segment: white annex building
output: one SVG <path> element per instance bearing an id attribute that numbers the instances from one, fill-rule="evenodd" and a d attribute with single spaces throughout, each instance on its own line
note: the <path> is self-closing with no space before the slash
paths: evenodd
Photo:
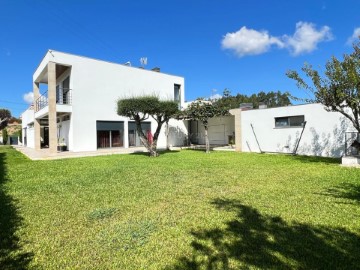
<path id="1" fill-rule="evenodd" d="M 241 135 L 240 150 L 244 152 L 263 152 L 286 153 L 295 153 L 301 155 L 317 156 L 340 157 L 345 154 L 345 133 L 347 132 L 351 135 L 357 135 L 352 125 L 341 113 L 326 111 L 324 105 L 320 104 L 305 104 L 282 107 L 251 110 L 245 110 L 241 111 Z M 347 142 L 348 148 L 355 137 L 349 136 L 351 141 Z"/>
<path id="2" fill-rule="evenodd" d="M 56 153 L 59 146 L 63 147 L 72 152 L 89 151 L 95 151 L 101 148 L 107 148 L 140 146 L 140 141 L 135 130 L 135 124 L 127 118 L 117 115 L 117 99 L 143 95 L 157 95 L 161 99 L 178 101 L 180 108 L 184 102 L 184 77 L 177 76 L 161 73 L 159 68 L 151 70 L 98 60 L 56 51 L 50 49 L 46 54 L 33 75 L 34 104 L 22 114 L 23 141 L 25 146 L 38 150 L 49 147 L 50 153 Z M 169 144 L 174 146 L 183 144 L 187 134 L 187 130 L 183 121 L 170 120 L 170 127 Z M 142 126 L 145 133 L 154 133 L 156 127 L 154 120 L 150 119 Z M 159 136 L 158 144 L 159 148 L 165 148 L 167 143 L 164 129 Z"/>

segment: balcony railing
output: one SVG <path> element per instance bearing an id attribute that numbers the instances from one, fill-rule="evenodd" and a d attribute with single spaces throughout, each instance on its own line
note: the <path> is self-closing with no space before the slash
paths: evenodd
<path id="1" fill-rule="evenodd" d="M 56 104 L 65 105 L 72 105 L 72 89 L 64 88 L 57 88 L 56 91 Z M 38 98 L 35 102 L 35 112 L 36 112 L 48 106 L 48 91 L 45 92 L 45 93 Z"/>

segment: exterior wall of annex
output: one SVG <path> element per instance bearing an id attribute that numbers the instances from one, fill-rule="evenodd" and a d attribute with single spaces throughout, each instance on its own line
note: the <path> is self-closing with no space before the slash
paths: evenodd
<path id="1" fill-rule="evenodd" d="M 293 153 L 298 143 L 297 154 L 303 155 L 316 156 L 341 157 L 344 153 L 345 149 L 345 132 L 354 131 L 350 122 L 341 114 L 337 112 L 327 112 L 322 104 L 305 104 L 285 107 L 250 110 L 241 111 L 241 147 L 243 152 L 258 152 L 262 151 L 267 152 Z M 305 128 L 301 122 L 306 122 Z M 302 131 L 303 133 L 300 141 L 299 141 Z"/>

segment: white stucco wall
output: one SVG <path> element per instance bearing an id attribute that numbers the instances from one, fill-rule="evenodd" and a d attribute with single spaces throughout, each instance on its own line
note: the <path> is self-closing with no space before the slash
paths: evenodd
<path id="1" fill-rule="evenodd" d="M 41 70 L 46 67 L 46 62 L 51 61 L 65 65 L 71 66 L 70 75 L 70 87 L 72 90 L 72 108 L 71 121 L 69 126 L 70 134 L 68 139 L 70 150 L 77 151 L 93 151 L 97 149 L 96 121 L 124 121 L 124 125 L 127 125 L 128 118 L 117 115 L 116 110 L 117 105 L 116 102 L 119 98 L 153 94 L 158 96 L 162 99 L 174 99 L 174 84 L 181 84 L 181 106 L 184 102 L 184 78 L 153 71 L 98 60 L 64 53 L 53 51 L 51 53 L 47 53 L 34 75 L 34 80 L 41 74 Z M 186 128 L 183 121 L 171 121 L 173 134 L 172 143 L 176 145 L 185 140 L 179 137 L 182 133 L 186 134 Z M 166 147 L 165 129 L 163 127 L 158 143 L 159 147 Z M 152 131 L 155 132 L 156 125 L 154 120 L 150 119 L 152 122 Z M 125 135 L 124 142 L 126 148 L 128 144 L 128 139 Z M 60 82 L 62 78 L 57 78 Z M 62 77 L 66 77 L 66 73 Z"/>
<path id="2" fill-rule="evenodd" d="M 35 148 L 35 140 L 34 127 L 30 127 L 32 128 L 27 128 L 27 147 L 34 148 Z M 23 137 L 23 141 L 24 143 L 24 139 Z M 24 137 L 24 132 L 23 135 Z"/>
<path id="3" fill-rule="evenodd" d="M 59 143 L 61 143 L 63 142 L 68 146 L 69 150 L 72 150 L 72 144 L 69 144 L 69 136 L 70 124 L 70 120 L 66 120 L 68 121 L 63 121 L 60 123 L 58 123 Z M 60 126 L 61 123 L 61 128 Z"/>
<path id="4" fill-rule="evenodd" d="M 340 113 L 334 112 L 327 112 L 322 104 L 307 104 L 302 105 L 274 108 L 243 111 L 241 113 L 242 151 L 247 152 L 259 152 L 259 148 L 252 130 L 251 125 L 252 124 L 262 151 L 292 153 L 301 134 L 302 127 L 297 127 L 275 128 L 275 117 L 281 117 L 303 115 L 307 123 L 297 151 L 298 154 L 307 155 L 339 157 L 343 155 L 345 144 L 345 131 L 353 131 L 352 125 Z"/>
<path id="5" fill-rule="evenodd" d="M 22 141 L 24 144 L 24 139 L 25 135 L 24 128 L 26 128 L 27 143 L 27 147 L 34 148 L 35 148 L 34 133 L 34 129 L 33 125 L 34 121 L 34 110 L 29 108 L 21 114 L 22 124 Z"/>

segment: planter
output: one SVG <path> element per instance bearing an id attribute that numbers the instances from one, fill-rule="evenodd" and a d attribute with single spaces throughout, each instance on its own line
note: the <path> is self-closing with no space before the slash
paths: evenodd
<path id="1" fill-rule="evenodd" d="M 63 146 L 57 146 L 57 151 L 60 152 L 67 151 L 67 146 L 65 145 L 61 145 Z"/>

